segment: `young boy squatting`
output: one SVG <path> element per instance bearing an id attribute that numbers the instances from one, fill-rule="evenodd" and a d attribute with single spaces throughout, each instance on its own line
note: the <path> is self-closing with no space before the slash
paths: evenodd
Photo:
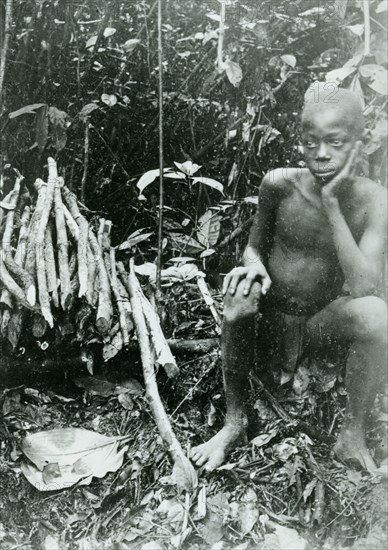
<path id="1" fill-rule="evenodd" d="M 302 115 L 302 135 L 307 169 L 277 169 L 265 176 L 260 187 L 258 208 L 241 267 L 236 267 L 225 278 L 223 292 L 225 297 L 222 342 L 223 370 L 227 409 L 224 427 L 209 441 L 192 449 L 191 458 L 196 465 L 211 471 L 222 464 L 226 455 L 244 435 L 247 427 L 246 404 L 249 371 L 254 362 L 255 316 L 260 312 L 259 330 L 267 340 L 284 330 L 284 321 L 297 318 L 303 333 L 303 351 L 339 350 L 345 345 L 349 350 L 346 366 L 346 384 L 348 400 L 345 416 L 334 451 L 338 459 L 352 462 L 371 471 L 377 468 L 367 448 L 365 440 L 365 422 L 377 392 L 385 384 L 387 344 L 387 308 L 383 297 L 383 278 L 387 233 L 387 198 L 385 189 L 370 179 L 356 175 L 364 131 L 364 121 L 361 106 L 356 95 L 346 89 L 337 89 L 334 97 L 321 82 L 315 94 L 308 94 Z M 287 367 L 295 358 L 287 356 L 283 366 Z M 276 345 L 288 350 L 288 344 L 279 340 Z M 351 294 L 343 293 L 344 282 Z M 262 368 L 267 368 L 264 357 Z"/>

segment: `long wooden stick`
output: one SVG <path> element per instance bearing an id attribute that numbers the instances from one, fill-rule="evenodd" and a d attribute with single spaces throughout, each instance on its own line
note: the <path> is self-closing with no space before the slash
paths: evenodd
<path id="1" fill-rule="evenodd" d="M 76 197 L 63 183 L 62 185 L 62 194 L 69 209 L 71 215 L 77 224 L 79 229 L 79 234 L 77 244 L 78 267 L 79 287 L 79 297 L 86 296 L 88 289 L 88 253 L 89 231 L 89 224 L 85 217 L 80 213 Z"/>
<path id="2" fill-rule="evenodd" d="M 60 285 L 61 304 L 63 309 L 67 309 L 70 305 L 72 296 L 68 260 L 68 240 L 67 236 L 60 185 L 57 180 L 55 184 L 54 197 L 55 216 L 57 236 L 58 260 L 58 264 L 60 279 Z"/>
<path id="3" fill-rule="evenodd" d="M 6 218 L 4 231 L 1 244 L 4 262 L 10 272 L 17 276 L 17 277 L 22 283 L 24 288 L 28 293 L 28 300 L 33 306 L 35 303 L 35 291 L 34 282 L 31 276 L 18 265 L 14 261 L 12 251 L 12 239 L 14 228 L 15 211 L 19 198 L 20 188 L 20 184 L 23 178 L 21 176 L 17 178 L 12 191 L 8 198 L 8 202 L 9 210 Z M 2 290 L 0 302 L 4 303 L 8 303 L 9 307 L 12 307 L 12 301 L 8 290 Z"/>
<path id="4" fill-rule="evenodd" d="M 111 246 L 110 253 L 110 258 L 111 278 L 110 276 L 111 287 L 116 300 L 119 313 L 119 318 L 120 326 L 123 338 L 123 343 L 126 347 L 129 342 L 129 336 L 127 323 L 126 318 L 126 314 L 122 299 L 119 291 L 118 284 L 116 265 L 116 260 L 115 249 Z"/>
<path id="5" fill-rule="evenodd" d="M 16 283 L 8 271 L 6 266 L 0 254 L 0 280 L 9 292 L 14 295 L 17 300 L 28 309 L 35 309 L 26 299 L 24 292 L 20 286 Z"/>
<path id="6" fill-rule="evenodd" d="M 13 256 L 11 243 L 14 226 L 15 210 L 10 210 L 7 215 L 6 223 L 2 241 L 2 244 L 4 252 L 4 261 L 9 271 L 20 281 L 25 292 L 27 301 L 33 306 L 35 305 L 36 297 L 36 292 L 34 279 L 22 266 L 19 262 L 15 261 Z M 17 178 L 14 189 L 18 189 L 14 199 L 15 206 L 18 199 L 18 195 L 20 188 L 20 184 L 21 178 Z"/>
<path id="7" fill-rule="evenodd" d="M 31 214 L 31 210 L 29 206 L 25 206 L 20 219 L 20 226 L 18 243 L 14 259 L 15 263 L 21 266 L 24 265 L 26 254 L 26 249 L 29 227 L 29 223 Z M 8 326 L 7 337 L 14 350 L 18 343 L 21 334 L 25 312 L 24 308 L 17 308 L 12 311 Z"/>
<path id="8" fill-rule="evenodd" d="M 0 65 L 0 102 L 2 105 L 4 79 L 5 73 L 6 59 L 8 51 L 9 40 L 11 31 L 12 17 L 13 0 L 6 0 L 5 13 L 4 37 L 4 41 L 1 46 Z"/>
<path id="9" fill-rule="evenodd" d="M 54 194 L 57 177 L 57 169 L 54 159 L 48 158 L 48 168 L 49 172 L 48 181 L 42 213 L 37 230 L 35 247 L 36 251 L 36 263 L 38 286 L 39 299 L 42 315 L 52 329 L 54 325 L 54 321 L 50 306 L 50 298 L 47 283 L 45 255 L 45 244 L 46 230 L 48 223 L 50 214 L 54 200 Z"/>
<path id="10" fill-rule="evenodd" d="M 98 296 L 98 289 L 96 292 L 97 267 L 95 259 L 88 242 L 87 254 L 88 258 L 88 289 L 86 295 L 86 299 L 90 305 L 95 306 L 97 302 Z"/>
<path id="11" fill-rule="evenodd" d="M 49 220 L 48 224 L 46 228 L 45 237 L 45 262 L 46 266 L 47 286 L 48 291 L 51 295 L 51 298 L 54 305 L 57 309 L 59 307 L 58 284 L 58 276 L 56 266 L 55 255 L 53 241 L 53 220 Z"/>
<path id="12" fill-rule="evenodd" d="M 84 150 L 84 167 L 82 176 L 81 187 L 81 201 L 85 203 L 86 189 L 86 184 L 88 172 L 89 160 L 89 122 L 88 117 L 86 117 L 85 123 L 85 127 Z"/>
<path id="13" fill-rule="evenodd" d="M 38 194 L 38 196 L 33 214 L 31 217 L 26 248 L 26 253 L 24 269 L 33 276 L 36 274 L 36 253 L 35 242 L 37 229 L 39 225 L 39 221 L 44 207 L 45 197 L 47 185 L 44 181 L 38 178 L 35 182 L 34 186 Z"/>
<path id="14" fill-rule="evenodd" d="M 150 344 L 153 355 L 154 363 L 163 366 L 169 378 L 174 378 L 179 374 L 179 370 L 170 348 L 164 336 L 160 323 L 159 316 L 147 298 L 145 297 L 140 285 L 137 284 L 137 291 L 140 302 L 146 323 L 147 331 L 149 336 Z M 117 266 L 123 283 L 129 294 L 130 292 L 127 273 L 122 263 L 118 262 Z"/>
<path id="15" fill-rule="evenodd" d="M 162 403 L 157 386 L 156 378 L 153 361 L 153 356 L 150 345 L 146 322 L 142 308 L 141 301 L 137 289 L 138 283 L 132 267 L 128 278 L 128 286 L 130 294 L 131 307 L 142 360 L 147 399 L 154 419 L 160 434 L 170 453 L 174 461 L 174 469 L 179 470 L 179 479 L 176 475 L 176 482 L 183 488 L 190 490 L 194 489 L 197 484 L 197 475 L 192 465 L 185 455 L 181 446 L 175 435 L 168 417 Z"/>
<path id="16" fill-rule="evenodd" d="M 163 151 L 163 46 L 162 23 L 162 0 L 158 0 L 158 68 L 159 78 L 158 82 L 159 108 L 159 195 L 158 218 L 158 243 L 156 268 L 156 298 L 157 306 L 160 302 L 161 298 L 161 278 L 163 242 L 163 210 L 164 200 L 163 177 L 164 152 Z"/>
<path id="17" fill-rule="evenodd" d="M 91 249 L 93 253 L 98 272 L 99 287 L 96 326 L 97 330 L 104 336 L 109 334 L 113 310 L 111 298 L 111 289 L 108 275 L 103 258 L 102 251 L 95 235 L 91 228 L 89 228 L 89 241 Z"/>

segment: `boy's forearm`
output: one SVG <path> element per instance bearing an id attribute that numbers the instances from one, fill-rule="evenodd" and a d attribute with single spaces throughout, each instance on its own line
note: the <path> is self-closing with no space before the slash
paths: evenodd
<path id="1" fill-rule="evenodd" d="M 370 294 L 373 289 L 374 283 L 374 276 L 373 269 L 358 246 L 343 215 L 339 205 L 334 205 L 326 211 L 332 231 L 335 246 L 339 262 L 346 280 L 354 297 L 361 297 Z"/>

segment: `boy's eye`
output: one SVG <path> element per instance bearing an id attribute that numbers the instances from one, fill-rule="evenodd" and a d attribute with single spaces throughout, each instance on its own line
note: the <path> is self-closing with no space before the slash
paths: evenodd
<path id="1" fill-rule="evenodd" d="M 307 140 L 305 143 L 305 146 L 308 148 L 313 148 L 317 147 L 317 143 L 315 141 L 311 140 Z"/>
<path id="2" fill-rule="evenodd" d="M 336 147 L 338 147 L 342 146 L 344 142 L 342 140 L 338 139 L 332 139 L 331 141 L 330 139 L 330 144 Z"/>

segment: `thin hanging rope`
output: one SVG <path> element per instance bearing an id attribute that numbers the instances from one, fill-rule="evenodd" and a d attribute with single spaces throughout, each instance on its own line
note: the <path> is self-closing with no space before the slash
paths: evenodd
<path id="1" fill-rule="evenodd" d="M 163 125 L 163 69 L 162 26 L 162 0 L 158 0 L 158 54 L 159 76 L 159 168 L 160 172 L 159 177 L 159 201 L 158 224 L 158 247 L 157 260 L 156 283 L 156 299 L 158 305 L 160 303 L 161 295 L 161 276 L 162 254 L 163 232 L 163 204 L 164 200 L 163 189 Z"/>

